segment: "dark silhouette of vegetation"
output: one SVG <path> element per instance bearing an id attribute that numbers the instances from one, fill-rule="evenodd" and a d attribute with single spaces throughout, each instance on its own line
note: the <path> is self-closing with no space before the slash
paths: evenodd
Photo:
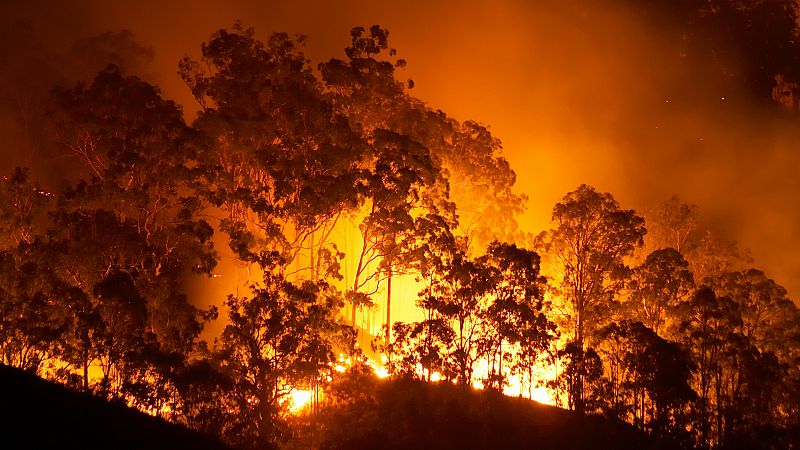
<path id="1" fill-rule="evenodd" d="M 4 425 L 3 445 L 9 448 L 83 448 L 87 450 L 113 448 L 132 450 L 186 448 L 216 450 L 233 449 L 213 436 L 196 432 L 184 427 L 155 418 L 116 402 L 110 403 L 87 394 L 73 391 L 10 367 L 0 366 L 0 383 L 4 407 L 0 416 Z"/>
<path id="2" fill-rule="evenodd" d="M 323 449 L 370 449 L 375 448 L 400 449 L 514 449 L 534 447 L 544 449 L 615 448 L 624 449 L 645 449 L 668 448 L 623 422 L 608 420 L 598 417 L 580 417 L 563 410 L 522 399 L 505 397 L 494 391 L 464 390 L 450 383 L 429 384 L 405 378 L 389 381 L 377 379 L 368 372 L 356 370 L 345 375 L 331 385 L 324 409 L 320 415 L 320 431 L 314 444 Z"/>

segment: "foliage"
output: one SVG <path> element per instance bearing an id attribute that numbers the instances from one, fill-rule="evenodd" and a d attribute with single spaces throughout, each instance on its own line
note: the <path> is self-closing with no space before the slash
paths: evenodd
<path id="1" fill-rule="evenodd" d="M 598 192 L 590 186 L 582 185 L 576 190 L 569 193 L 553 208 L 552 219 L 556 227 L 538 237 L 539 244 L 550 258 L 552 265 L 561 278 L 560 289 L 573 337 L 571 342 L 581 348 L 569 351 L 577 356 L 569 361 L 579 365 L 584 363 L 583 351 L 590 334 L 606 323 L 610 318 L 617 293 L 623 288 L 629 269 L 625 264 L 624 258 L 643 245 L 643 237 L 646 232 L 644 220 L 632 210 L 623 210 L 611 194 Z M 583 377 L 589 368 L 579 368 L 575 372 L 575 380 L 569 386 L 575 409 L 580 413 L 584 410 L 584 396 Z"/>
<path id="2" fill-rule="evenodd" d="M 389 364 L 394 373 L 430 380 L 434 373 L 457 382 L 464 386 L 472 386 L 476 364 L 483 360 L 489 369 L 482 381 L 487 388 L 501 390 L 505 385 L 509 369 L 524 373 L 543 351 L 548 349 L 555 334 L 555 325 L 547 318 L 543 295 L 544 279 L 539 274 L 539 258 L 537 253 L 508 244 L 494 242 L 488 248 L 486 254 L 472 261 L 457 250 L 439 272 L 433 273 L 429 279 L 429 283 L 420 293 L 418 305 L 426 311 L 426 320 L 409 324 L 396 324 L 394 328 L 395 336 L 390 346 L 391 354 L 398 357 Z"/>
<path id="3" fill-rule="evenodd" d="M 671 248 L 666 248 L 652 252 L 641 265 L 633 269 L 629 286 L 630 296 L 624 307 L 629 312 L 629 316 L 640 321 L 647 327 L 662 336 L 672 327 L 668 320 L 675 317 L 674 309 L 690 295 L 694 285 L 693 276 L 689 269 L 689 265 L 678 250 Z"/>
<path id="4" fill-rule="evenodd" d="M 253 297 L 229 296 L 226 302 L 230 323 L 222 334 L 214 355 L 220 365 L 220 370 L 232 380 L 234 386 L 225 397 L 225 405 L 229 408 L 227 428 L 224 433 L 229 441 L 243 447 L 276 446 L 288 438 L 288 432 L 283 423 L 288 406 L 286 399 L 293 389 L 313 386 L 320 381 L 321 373 L 329 369 L 335 358 L 334 350 L 338 343 L 340 351 L 352 352 L 352 336 L 347 326 L 338 324 L 333 316 L 342 306 L 342 298 L 325 285 L 308 282 L 296 285 L 266 271 L 263 286 L 252 286 Z"/>

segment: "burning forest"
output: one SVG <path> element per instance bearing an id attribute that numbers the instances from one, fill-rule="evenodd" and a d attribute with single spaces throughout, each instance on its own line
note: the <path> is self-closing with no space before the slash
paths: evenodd
<path id="1" fill-rule="evenodd" d="M 185 36 L 171 38 L 150 19 L 92 34 L 78 23 L 125 23 L 125 6 L 113 12 L 90 0 L 69 11 L 38 12 L 24 4 L 4 6 L 0 75 L 0 131 L 6 149 L 0 191 L 0 363 L 96 398 L 120 404 L 243 449 L 476 448 L 798 448 L 800 444 L 800 311 L 792 299 L 800 290 L 797 167 L 800 28 L 795 1 L 607 1 L 587 6 L 575 0 L 533 6 L 472 4 L 439 29 L 443 37 L 458 34 L 460 41 L 428 41 L 408 29 L 445 14 L 439 9 L 395 13 L 350 4 L 306 35 L 264 29 L 248 1 L 219 14 L 245 17 L 216 26 L 206 13 L 180 10 L 209 29 L 177 27 Z M 295 25 L 304 12 L 273 4 L 277 19 Z M 201 36 L 163 68 L 159 59 L 199 32 Z M 53 26 L 56 14 L 82 17 L 73 30 Z M 372 26 L 332 25 L 363 16 L 389 24 Z M 461 67 L 429 59 L 445 45 Z M 482 80 L 481 63 L 491 67 L 492 86 L 463 82 Z M 476 101 L 485 116 L 465 118 Z M 514 91 L 519 77 L 536 82 Z M 138 40 L 147 34 L 160 37 L 152 45 Z"/>

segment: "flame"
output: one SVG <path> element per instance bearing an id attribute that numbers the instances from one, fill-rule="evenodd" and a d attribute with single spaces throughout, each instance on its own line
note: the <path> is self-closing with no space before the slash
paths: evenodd
<path id="1" fill-rule="evenodd" d="M 389 378 L 390 374 L 386 366 L 377 364 L 374 360 L 370 360 L 366 363 L 372 368 L 374 375 L 381 379 Z"/>
<path id="2" fill-rule="evenodd" d="M 293 413 L 297 413 L 304 409 L 314 398 L 314 392 L 311 390 L 297 389 L 293 389 L 289 395 L 289 410 Z"/>
<path id="3" fill-rule="evenodd" d="M 530 379 L 527 380 L 517 374 L 513 374 L 507 369 L 503 368 L 506 384 L 503 389 L 505 396 L 526 398 L 544 404 L 554 406 L 558 404 L 557 399 L 552 391 L 546 388 L 546 383 L 556 378 L 557 374 L 556 367 L 540 358 L 539 361 L 530 373 Z M 472 385 L 477 389 L 485 389 L 483 379 L 487 376 L 489 369 L 488 361 L 480 360 L 477 365 L 474 372 L 475 380 Z"/>

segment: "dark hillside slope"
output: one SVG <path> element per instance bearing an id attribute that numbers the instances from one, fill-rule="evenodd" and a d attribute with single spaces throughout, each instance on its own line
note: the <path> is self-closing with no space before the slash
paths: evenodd
<path id="1" fill-rule="evenodd" d="M 594 416 L 580 417 L 572 412 L 523 399 L 506 397 L 494 392 L 474 391 L 464 392 L 460 387 L 445 383 L 431 384 L 408 380 L 390 381 L 367 380 L 362 378 L 349 386 L 358 385 L 361 391 L 354 396 L 335 399 L 320 414 L 325 431 L 317 437 L 323 449 L 359 450 L 376 449 L 394 450 L 429 449 L 445 450 L 514 449 L 559 450 L 594 449 L 626 449 L 637 450 L 670 448 L 656 442 L 645 434 L 626 424 Z"/>
<path id="2" fill-rule="evenodd" d="M 81 393 L 72 391 L 58 385 L 9 367 L 0 365 L 0 449 L 42 449 L 46 448 L 91 450 L 96 449 L 153 450 L 157 449 L 172 450 L 184 449 L 215 450 L 230 449 L 214 438 L 200 434 L 129 408 Z"/>

